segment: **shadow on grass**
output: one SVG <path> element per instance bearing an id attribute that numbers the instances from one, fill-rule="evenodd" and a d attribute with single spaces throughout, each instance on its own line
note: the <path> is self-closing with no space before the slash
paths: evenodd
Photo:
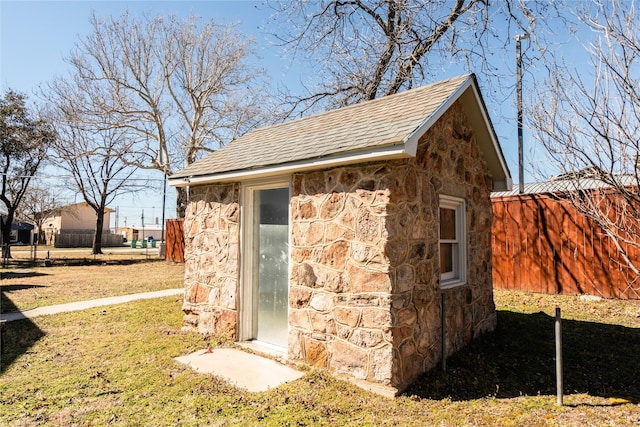
<path id="1" fill-rule="evenodd" d="M 502 398 L 516 397 L 522 395 L 556 395 L 554 318 L 544 313 L 525 314 L 508 311 L 498 311 L 498 326 L 495 332 L 481 337 L 465 349 L 447 360 L 447 372 L 437 368 L 419 378 L 404 394 L 432 399 L 468 400 L 491 396 Z M 562 320 L 564 394 L 585 393 L 594 396 L 623 398 L 636 403 L 640 402 L 639 368 L 637 358 L 640 353 L 640 329 L 584 321 Z"/>
<path id="2" fill-rule="evenodd" d="M 96 257 L 56 257 L 45 259 L 39 259 L 35 261 L 29 260 L 9 260 L 7 265 L 11 267 L 25 268 L 42 267 L 78 266 L 99 265 L 128 265 L 155 262 L 165 262 L 164 259 L 152 257 L 148 258 L 132 259 L 127 258 L 119 259 L 105 259 L 99 255 Z M 46 275 L 46 273 L 34 273 L 33 276 L 42 275 Z M 2 276 L 2 278 L 17 277 L 21 276 Z M 12 270 L 11 272 L 0 274 L 15 274 Z"/>
<path id="3" fill-rule="evenodd" d="M 32 346 L 45 335 L 31 320 L 27 319 L 16 321 L 3 323 L 2 341 L 0 347 L 0 375 L 2 375 L 15 361 L 19 356 L 29 351 Z M 5 287 L 2 287 L 0 293 L 0 303 L 3 308 L 3 312 L 17 311 L 17 307 L 5 293 Z M 14 286 L 22 286 L 20 285 L 11 285 Z M 33 287 L 35 285 L 27 285 Z"/>
<path id="4" fill-rule="evenodd" d="M 93 265 L 128 265 L 161 262 L 166 262 L 162 259 L 157 258 L 141 259 L 112 259 L 90 258 L 69 258 L 64 257 L 60 258 L 51 259 L 48 266 L 54 266 L 58 267 L 62 266 L 73 267 L 79 267 Z"/>
<path id="5" fill-rule="evenodd" d="M 38 288 L 42 288 L 46 287 L 44 285 L 28 284 L 12 284 L 10 285 L 4 285 L 0 287 L 0 288 L 4 293 L 9 292 Z M 10 299 L 6 298 L 10 301 Z M 14 303 L 9 303 L 12 304 Z"/>
<path id="6" fill-rule="evenodd" d="M 11 292 L 30 289 L 42 288 L 46 287 L 44 285 L 28 284 L 13 284 L 9 285 L 0 285 L 0 313 L 8 313 L 17 310 L 16 306 L 9 297 L 9 293 Z"/>
<path id="7" fill-rule="evenodd" d="M 26 269 L 24 270 L 16 270 L 4 271 L 0 272 L 0 279 L 8 279 L 19 278 L 36 277 L 45 276 L 49 274 L 45 273 L 37 272 L 30 270 Z"/>

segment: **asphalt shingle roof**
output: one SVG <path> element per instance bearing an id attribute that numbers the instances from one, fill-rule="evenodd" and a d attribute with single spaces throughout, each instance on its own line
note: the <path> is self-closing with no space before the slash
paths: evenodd
<path id="1" fill-rule="evenodd" d="M 252 169 L 320 158 L 333 155 L 386 146 L 400 145 L 423 123 L 463 84 L 474 75 L 463 75 L 393 95 L 284 123 L 253 130 L 203 159 L 195 162 L 173 175 L 171 179 L 210 175 Z"/>

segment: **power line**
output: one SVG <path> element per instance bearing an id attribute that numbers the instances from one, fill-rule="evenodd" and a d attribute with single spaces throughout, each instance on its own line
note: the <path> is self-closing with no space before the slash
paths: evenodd
<path id="1" fill-rule="evenodd" d="M 57 179 L 66 178 L 70 179 L 74 177 L 71 175 L 33 175 L 29 176 L 25 175 L 18 175 L 10 177 L 15 178 L 48 179 L 51 178 Z M 151 178 L 129 178 L 125 179 L 121 178 L 115 179 L 117 178 L 111 178 L 110 181 L 128 181 L 163 182 L 165 179 Z M 5 175 L 6 177 L 10 173 L 0 172 L 0 176 Z"/>

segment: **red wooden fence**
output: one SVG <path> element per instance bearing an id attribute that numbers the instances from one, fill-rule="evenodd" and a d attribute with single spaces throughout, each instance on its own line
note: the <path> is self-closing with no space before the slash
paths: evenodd
<path id="1" fill-rule="evenodd" d="M 165 256 L 165 260 L 176 262 L 184 262 L 184 234 L 183 219 L 169 219 L 166 223 L 166 237 Z"/>
<path id="2" fill-rule="evenodd" d="M 517 289 L 532 292 L 570 294 L 586 294 L 600 296 L 605 298 L 640 299 L 640 281 L 620 257 L 614 244 L 604 231 L 581 214 L 568 201 L 558 200 L 544 194 L 524 194 L 492 198 L 494 217 L 492 232 L 493 268 L 493 287 L 500 289 Z M 628 247 L 630 258 L 640 261 L 640 254 L 636 247 Z"/>

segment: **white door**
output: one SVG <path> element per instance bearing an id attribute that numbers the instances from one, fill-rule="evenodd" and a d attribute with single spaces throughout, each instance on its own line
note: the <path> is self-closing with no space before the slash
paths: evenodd
<path id="1" fill-rule="evenodd" d="M 247 292 L 251 293 L 245 315 L 250 317 L 245 324 L 250 326 L 251 330 L 250 334 L 244 334 L 245 338 L 258 340 L 263 343 L 286 348 L 288 337 L 288 300 L 289 236 L 289 187 L 271 188 L 258 187 L 247 189 L 250 193 L 248 198 L 252 203 L 253 208 L 247 218 L 250 228 L 250 232 L 245 241 L 246 262 L 245 273 Z"/>

